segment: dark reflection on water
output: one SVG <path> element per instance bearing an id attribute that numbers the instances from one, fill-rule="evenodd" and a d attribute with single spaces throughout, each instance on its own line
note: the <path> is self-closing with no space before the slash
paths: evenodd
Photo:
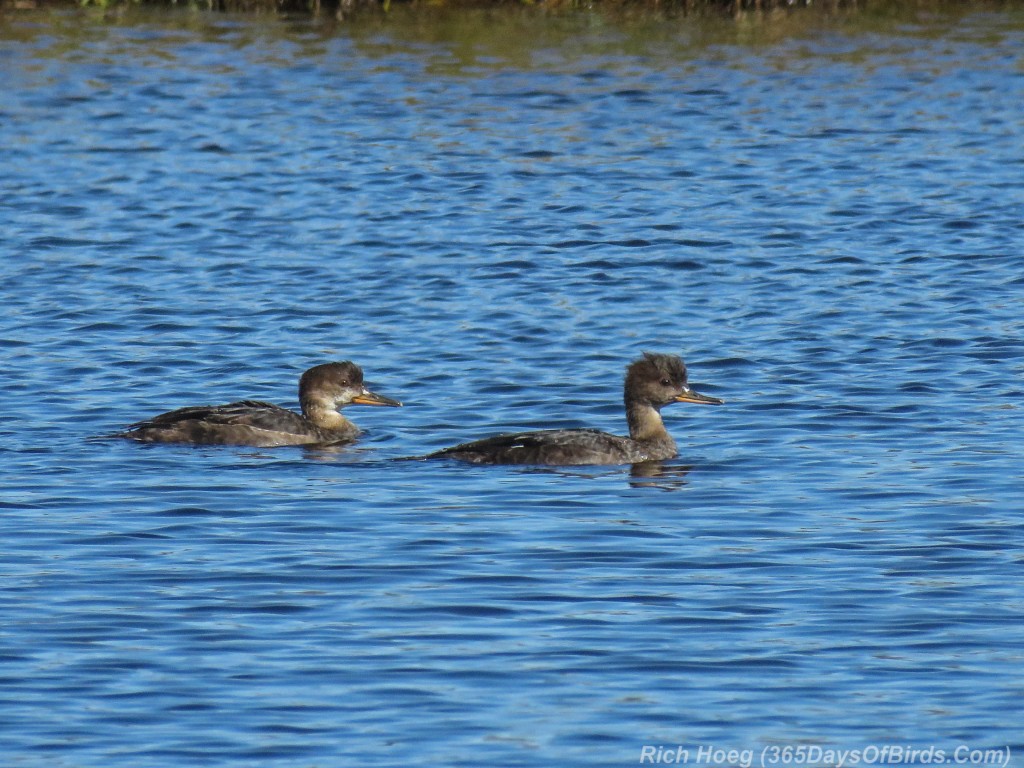
<path id="1" fill-rule="evenodd" d="M 632 466 L 630 471 L 631 485 L 637 488 L 659 488 L 665 490 L 676 490 L 682 488 L 687 482 L 686 477 L 693 470 L 693 466 L 674 466 L 659 462 L 645 462 L 645 463 Z"/>
<path id="2" fill-rule="evenodd" d="M 3 225 L 0 332 L 5 374 L 0 486 L 2 762 L 47 765 L 626 765 L 648 744 L 758 749 L 769 744 L 1023 746 L 1012 718 L 1021 691 L 1020 494 L 1022 127 L 1024 18 L 1015 6 L 971 13 L 966 6 L 932 12 L 748 15 L 735 19 L 527 12 L 369 16 L 349 25 L 173 12 L 8 11 L 0 28 Z M 350 357 L 405 408 L 356 411 L 364 439 L 336 450 L 149 446 L 92 438 L 171 407 L 252 397 L 295 408 L 294 378 L 313 363 Z M 622 433 L 621 375 L 643 349 L 683 353 L 697 389 L 728 400 L 721 409 L 665 408 L 681 456 L 658 466 L 556 469 L 394 460 L 503 430 L 586 426 Z"/>

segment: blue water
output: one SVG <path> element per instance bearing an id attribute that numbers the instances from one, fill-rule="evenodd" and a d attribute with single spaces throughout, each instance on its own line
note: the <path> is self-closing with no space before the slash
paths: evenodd
<path id="1" fill-rule="evenodd" d="M 1016 10 L 893 17 L 782 14 L 733 20 L 536 14 L 403 15 L 343 23 L 131 10 L 8 12 L 1 28 L 0 335 L 4 375 L 0 451 L 0 764 L 15 766 L 637 766 L 646 746 L 739 750 L 801 745 L 863 750 L 886 745 L 1009 750 L 1021 766 L 1024 680 L 1024 417 L 1024 14 Z M 584 425 L 622 432 L 621 371 L 643 349 L 683 354 L 698 390 L 726 399 L 723 407 L 670 406 L 664 413 L 681 455 L 656 471 L 484 467 L 392 460 L 508 429 Z M 343 451 L 155 446 L 91 438 L 178 406 L 256 397 L 295 408 L 298 373 L 322 361 L 351 358 L 376 390 L 406 403 L 403 409 L 351 408 L 366 437 Z"/>

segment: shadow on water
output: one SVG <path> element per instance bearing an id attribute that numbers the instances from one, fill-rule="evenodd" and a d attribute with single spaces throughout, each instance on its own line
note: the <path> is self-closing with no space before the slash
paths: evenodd
<path id="1" fill-rule="evenodd" d="M 695 467 L 691 465 L 681 465 L 664 462 L 646 462 L 627 466 L 555 467 L 544 467 L 536 466 L 518 468 L 524 475 L 550 475 L 573 479 L 592 480 L 620 477 L 628 477 L 630 486 L 636 488 L 655 488 L 663 490 L 677 490 L 688 484 L 687 477 Z"/>
<path id="2" fill-rule="evenodd" d="M 655 488 L 663 490 L 677 490 L 688 484 L 687 477 L 695 467 L 691 465 L 681 465 L 667 464 L 663 462 L 648 462 L 631 466 L 630 474 L 630 486 L 638 488 Z"/>
<path id="3" fill-rule="evenodd" d="M 678 490 L 687 484 L 687 477 L 693 469 L 694 465 L 683 465 L 664 462 L 647 462 L 630 465 L 555 466 L 527 465 L 475 465 L 448 459 L 431 459 L 424 456 L 406 456 L 390 460 L 394 462 L 420 462 L 423 466 L 439 468 L 438 476 L 449 473 L 452 467 L 487 473 L 499 473 L 506 472 L 524 477 L 535 476 L 560 477 L 572 480 L 592 481 L 628 477 L 630 486 L 637 488 L 656 488 L 664 490 Z"/>

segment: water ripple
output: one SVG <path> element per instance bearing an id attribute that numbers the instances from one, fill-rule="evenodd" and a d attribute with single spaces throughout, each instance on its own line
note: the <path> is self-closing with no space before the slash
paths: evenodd
<path id="1" fill-rule="evenodd" d="M 961 15 L 946 10 L 893 27 L 853 31 L 837 16 L 817 29 L 736 44 L 736 29 L 766 36 L 774 26 L 687 18 L 605 25 L 588 13 L 502 23 L 413 23 L 395 8 L 387 23 L 249 19 L 137 9 L 108 22 L 86 12 L 17 12 L 0 31 L 7 80 L 0 132 L 6 159 L 0 334 L 7 376 L 3 437 L 0 681 L 5 763 L 50 765 L 223 764 L 621 765 L 637 761 L 642 745 L 926 743 L 1023 746 L 1007 717 L 1021 690 L 1019 459 L 1021 227 L 1019 20 L 1011 11 Z M 645 349 L 682 353 L 697 387 L 728 401 L 721 409 L 665 408 L 681 457 L 657 468 L 478 467 L 396 459 L 504 430 L 581 425 L 622 432 L 621 377 L 625 364 Z M 97 438 L 139 418 L 182 405 L 252 397 L 295 408 L 297 375 L 310 364 L 349 357 L 405 409 L 352 409 L 362 442 L 336 450 L 150 446 Z"/>

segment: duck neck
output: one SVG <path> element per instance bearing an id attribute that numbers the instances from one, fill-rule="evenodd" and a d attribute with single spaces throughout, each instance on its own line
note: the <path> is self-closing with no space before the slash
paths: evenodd
<path id="1" fill-rule="evenodd" d="M 647 402 L 639 402 L 626 400 L 626 414 L 630 437 L 639 442 L 660 442 L 664 441 L 673 442 L 665 427 L 659 410 Z"/>
<path id="2" fill-rule="evenodd" d="M 302 402 L 302 410 L 303 416 L 318 428 L 332 431 L 352 427 L 351 423 L 335 408 L 333 402 L 313 400 Z"/>

